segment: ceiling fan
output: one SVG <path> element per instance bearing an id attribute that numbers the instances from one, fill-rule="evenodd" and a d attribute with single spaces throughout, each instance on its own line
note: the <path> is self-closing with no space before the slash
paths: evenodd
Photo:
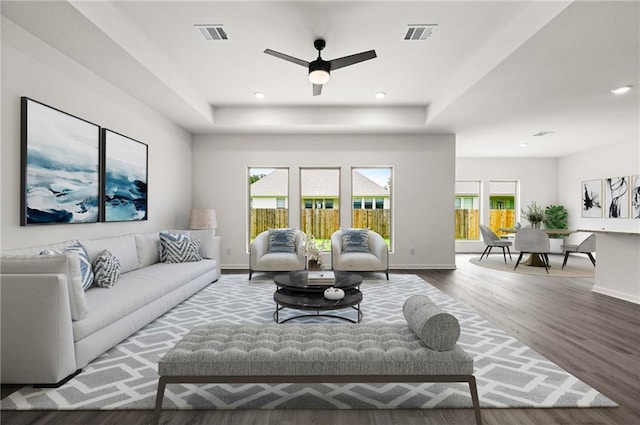
<path id="1" fill-rule="evenodd" d="M 287 55 L 267 48 L 264 53 L 271 55 L 308 68 L 309 78 L 313 85 L 313 96 L 321 95 L 322 89 L 322 85 L 329 80 L 331 71 L 335 70 L 361 62 L 372 59 L 377 57 L 375 50 L 372 50 L 351 55 L 327 61 L 321 59 L 321 51 L 325 48 L 326 44 L 325 39 L 316 39 L 314 42 L 315 49 L 318 50 L 318 56 L 316 60 L 310 62 Z"/>

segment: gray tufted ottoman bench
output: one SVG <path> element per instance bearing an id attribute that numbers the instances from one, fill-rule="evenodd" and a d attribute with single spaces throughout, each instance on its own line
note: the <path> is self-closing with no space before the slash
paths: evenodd
<path id="1" fill-rule="evenodd" d="M 166 385 L 174 383 L 364 383 L 397 382 L 466 382 L 469 386 L 477 425 L 482 425 L 476 383 L 473 374 L 473 359 L 456 344 L 461 331 L 457 319 L 449 313 L 444 313 L 424 295 L 413 295 L 405 303 L 402 309 L 408 324 L 365 324 L 207 325 L 195 328 L 158 361 L 159 381 L 153 423 L 158 424 Z"/>

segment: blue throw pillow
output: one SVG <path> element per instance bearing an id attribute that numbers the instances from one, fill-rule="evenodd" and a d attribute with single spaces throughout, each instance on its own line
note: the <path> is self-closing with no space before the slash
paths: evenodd
<path id="1" fill-rule="evenodd" d="M 369 248 L 368 237 L 368 229 L 344 229 L 342 235 L 342 252 L 370 252 Z"/>
<path id="2" fill-rule="evenodd" d="M 295 244 L 296 234 L 294 229 L 269 229 L 268 234 L 269 239 L 269 243 L 268 252 L 282 252 L 295 253 Z"/>
<path id="3" fill-rule="evenodd" d="M 160 240 L 160 261 L 167 263 L 177 263 L 201 261 L 203 259 L 199 254 L 200 244 L 200 240 L 191 240 L 189 235 L 185 233 L 168 233 L 162 232 L 159 234 Z"/>

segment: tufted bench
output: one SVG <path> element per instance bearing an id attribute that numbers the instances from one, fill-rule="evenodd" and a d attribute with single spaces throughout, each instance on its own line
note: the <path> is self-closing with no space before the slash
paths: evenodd
<path id="1" fill-rule="evenodd" d="M 477 425 L 482 425 L 472 358 L 456 344 L 460 331 L 458 322 L 451 314 L 444 313 L 425 296 L 417 295 L 406 300 L 403 310 L 408 324 L 369 324 L 207 325 L 195 328 L 158 361 L 159 380 L 153 422 L 157 424 L 160 417 L 165 386 L 172 383 L 360 383 L 391 382 L 467 382 L 469 386 Z"/>

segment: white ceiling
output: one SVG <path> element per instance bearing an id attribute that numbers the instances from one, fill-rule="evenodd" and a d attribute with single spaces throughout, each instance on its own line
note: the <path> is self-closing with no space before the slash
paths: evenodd
<path id="1" fill-rule="evenodd" d="M 343 132 L 424 133 L 456 133 L 458 157 L 557 157 L 618 142 L 639 141 L 640 3 L 636 1 L 406 1 L 91 1 L 2 1 L 2 15 L 195 134 L 210 133 Z M 313 97 L 305 68 L 262 53 L 268 48 L 309 61 L 316 57 L 312 41 L 321 36 L 328 42 L 322 56 L 327 60 L 375 48 L 378 58 L 335 71 L 320 96 Z M 229 41 L 206 41 L 195 28 L 195 24 L 222 24 L 229 35 Z M 438 24 L 427 41 L 403 41 L 407 24 Z M 614 97 L 609 90 L 628 83 L 635 87 L 629 94 Z M 379 90 L 388 94 L 382 101 L 373 97 Z M 541 131 L 555 132 L 541 138 L 532 135 Z M 253 96 L 258 90 L 266 95 L 261 101 Z"/>

